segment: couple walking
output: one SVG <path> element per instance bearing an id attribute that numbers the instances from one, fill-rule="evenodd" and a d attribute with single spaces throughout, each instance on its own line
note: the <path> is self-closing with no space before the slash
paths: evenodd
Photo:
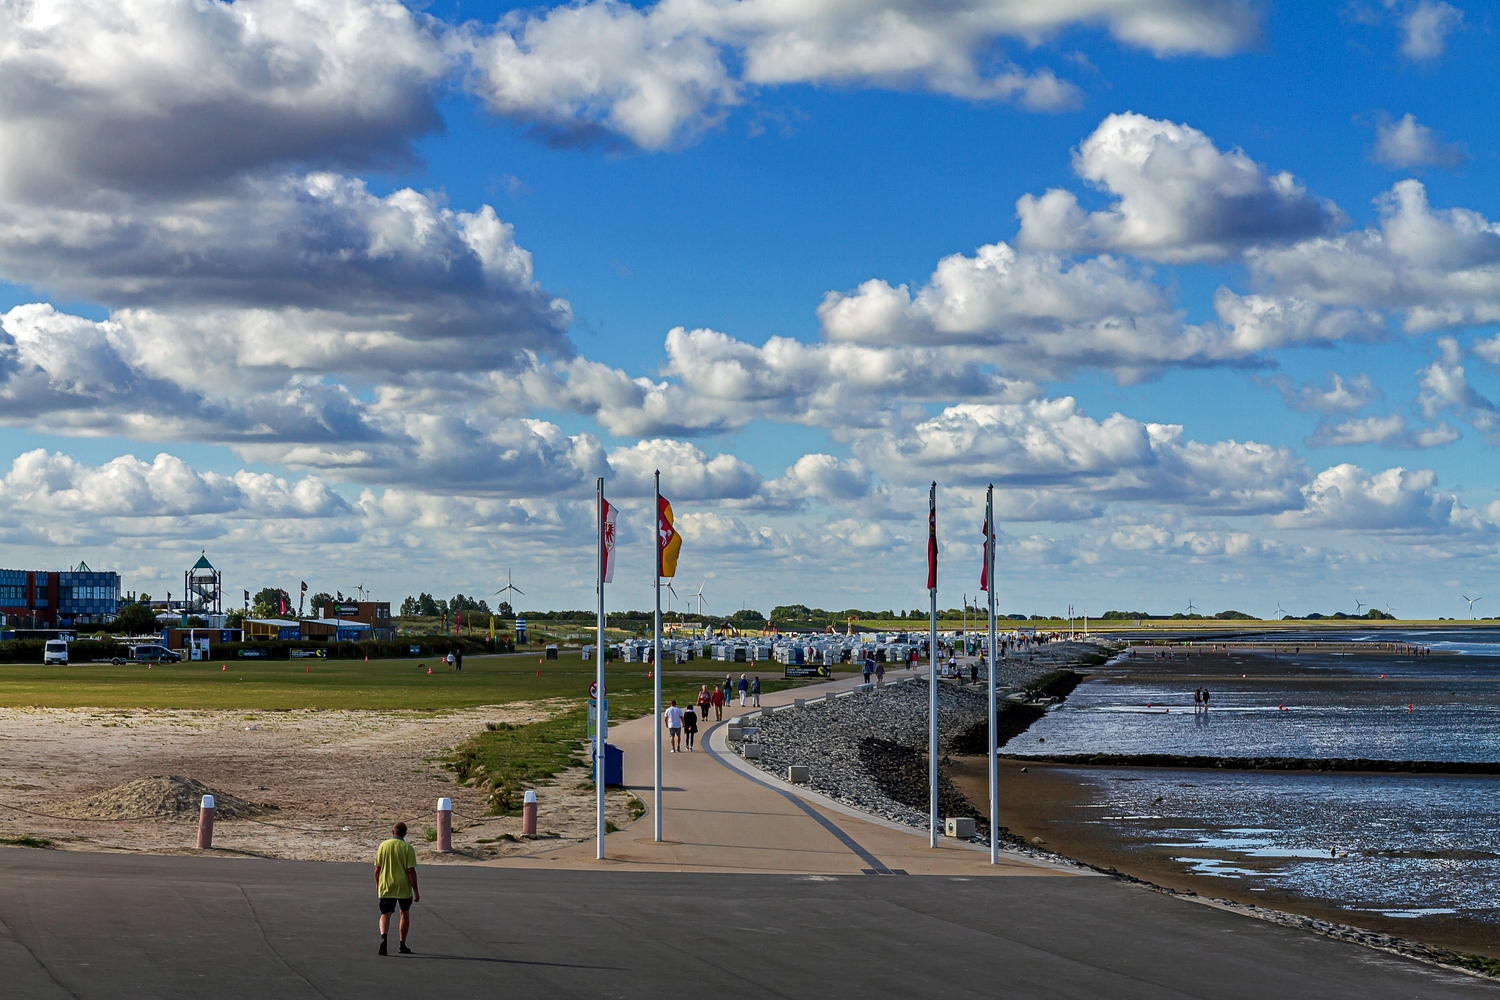
<path id="1" fill-rule="evenodd" d="M 686 709 L 678 707 L 675 698 L 663 714 L 663 719 L 668 731 L 671 753 L 684 752 L 684 740 L 686 752 L 693 752 L 699 717 L 690 704 Z"/>
<path id="2" fill-rule="evenodd" d="M 716 686 L 711 693 L 706 683 L 701 688 L 698 698 L 698 715 L 702 720 L 707 721 L 710 707 L 714 710 L 715 721 L 722 721 L 724 704 L 726 699 L 725 690 Z"/>

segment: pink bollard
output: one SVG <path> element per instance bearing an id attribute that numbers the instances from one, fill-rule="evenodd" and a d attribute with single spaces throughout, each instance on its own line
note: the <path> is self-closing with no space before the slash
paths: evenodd
<path id="1" fill-rule="evenodd" d="M 438 800 L 437 815 L 437 850 L 442 853 L 447 853 L 452 851 L 451 835 L 452 831 L 451 825 L 452 813 L 451 799 L 445 797 Z"/>
<path id="2" fill-rule="evenodd" d="M 535 836 L 537 828 L 537 796 L 535 790 L 528 790 L 524 793 L 523 812 L 523 828 L 522 832 L 524 836 Z"/>
<path id="3" fill-rule="evenodd" d="M 200 817 L 197 838 L 197 848 L 204 850 L 211 849 L 214 823 L 215 804 L 214 795 L 203 795 L 200 811 Z"/>

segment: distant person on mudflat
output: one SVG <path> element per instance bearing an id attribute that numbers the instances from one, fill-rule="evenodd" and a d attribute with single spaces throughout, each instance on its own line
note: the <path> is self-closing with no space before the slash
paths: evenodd
<path id="1" fill-rule="evenodd" d="M 387 955 L 388 932 L 391 915 L 399 905 L 399 953 L 410 954 L 411 950 L 406 944 L 409 928 L 409 911 L 412 904 L 420 901 L 414 849 L 404 839 L 407 832 L 406 824 L 397 822 L 392 830 L 392 837 L 383 842 L 377 850 L 374 868 L 380 916 L 379 920 L 380 940 L 378 955 Z"/>
<path id="2" fill-rule="evenodd" d="M 1205 686 L 1202 690 L 1202 708 L 1205 713 L 1208 711 L 1210 695 L 1209 689 Z"/>
<path id="3" fill-rule="evenodd" d="M 693 752 L 696 734 L 698 730 L 698 715 L 690 704 L 684 711 L 682 717 L 682 729 L 686 752 Z"/>

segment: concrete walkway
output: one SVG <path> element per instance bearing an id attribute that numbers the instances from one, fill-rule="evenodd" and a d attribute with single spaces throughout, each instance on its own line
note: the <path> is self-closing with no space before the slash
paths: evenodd
<path id="1" fill-rule="evenodd" d="M 664 755 L 664 843 L 654 843 L 652 812 L 654 720 L 648 716 L 611 726 L 611 742 L 624 750 L 624 783 L 647 803 L 648 813 L 634 824 L 606 838 L 606 860 L 596 860 L 594 842 L 548 853 L 487 863 L 501 867 L 808 874 L 1077 875 L 1077 871 L 1040 864 L 1019 854 L 1003 854 L 1000 865 L 989 865 L 987 851 L 940 838 L 938 849 L 929 848 L 926 832 L 879 821 L 749 766 L 726 748 L 723 731 L 730 719 L 758 709 L 726 706 L 724 722 L 705 727 L 697 752 Z M 763 707 L 791 706 L 794 700 L 850 691 L 862 681 L 855 675 L 823 684 L 763 695 Z M 889 683 L 918 673 L 901 669 L 886 675 Z"/>
<path id="2" fill-rule="evenodd" d="M 426 866 L 421 871 L 422 901 L 412 909 L 411 955 L 378 957 L 374 884 L 368 864 L 95 854 L 0 848 L 0 995 L 31 1000 L 132 1000 L 136 998 L 322 1000 L 388 997 L 659 998 L 700 993 L 727 998 L 925 997 L 1131 1000 L 1313 998 L 1476 1000 L 1500 996 L 1496 984 L 1150 893 L 1103 878 L 921 878 L 490 870 L 466 866 Z"/>

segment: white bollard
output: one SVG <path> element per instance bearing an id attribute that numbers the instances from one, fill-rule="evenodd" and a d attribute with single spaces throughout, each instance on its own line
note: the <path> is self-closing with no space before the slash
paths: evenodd
<path id="1" fill-rule="evenodd" d="M 442 853 L 452 852 L 451 833 L 452 806 L 450 798 L 444 797 L 438 800 L 437 811 L 437 850 Z"/>
<path id="2" fill-rule="evenodd" d="M 197 847 L 204 850 L 211 849 L 214 823 L 215 805 L 214 795 L 207 794 L 202 797 L 197 842 Z"/>
<path id="3" fill-rule="evenodd" d="M 524 793 L 523 812 L 523 836 L 535 836 L 537 827 L 537 793 L 533 790 L 528 790 Z"/>

